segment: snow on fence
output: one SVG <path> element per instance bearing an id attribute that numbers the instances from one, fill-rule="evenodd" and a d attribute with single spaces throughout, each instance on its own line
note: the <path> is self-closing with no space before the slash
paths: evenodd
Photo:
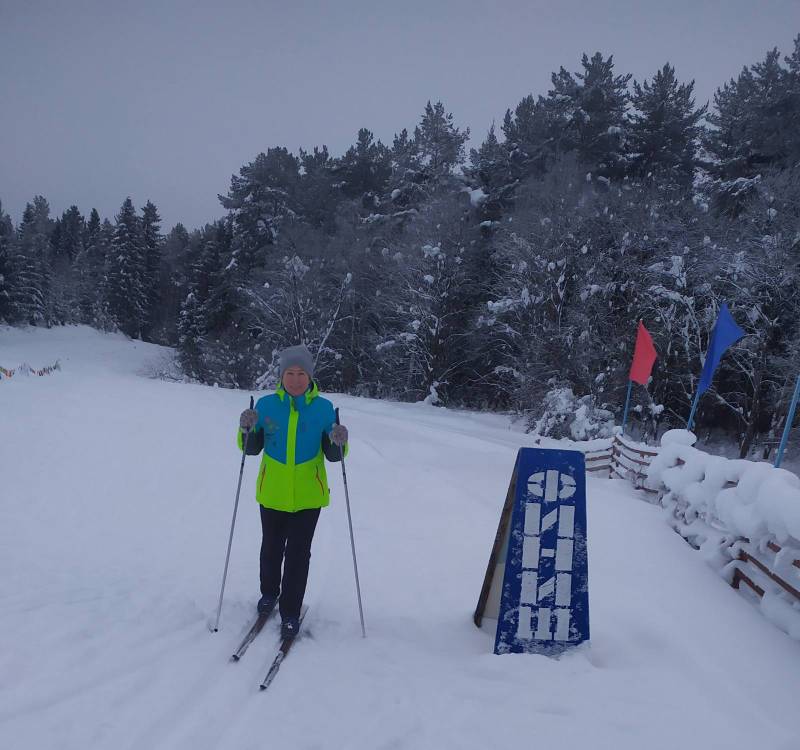
<path id="1" fill-rule="evenodd" d="M 594 476 L 626 478 L 638 488 L 658 498 L 653 500 L 664 507 L 670 526 L 703 555 L 705 559 L 732 586 L 754 600 L 766 617 L 790 636 L 800 640 L 800 478 L 788 471 L 774 468 L 770 464 L 745 460 L 733 460 L 707 454 L 693 447 L 694 435 L 682 430 L 674 430 L 665 434 L 660 447 L 641 446 L 618 434 L 606 441 L 593 441 L 585 450 L 587 472 Z"/>
<path id="2" fill-rule="evenodd" d="M 791 472 L 775 468 L 767 463 L 740 459 L 734 460 L 704 453 L 686 442 L 673 442 L 667 433 L 658 454 L 647 470 L 647 484 L 658 491 L 661 505 L 667 510 L 669 524 L 688 542 L 734 587 L 753 597 L 764 615 L 793 638 L 800 640 L 800 478 Z"/>

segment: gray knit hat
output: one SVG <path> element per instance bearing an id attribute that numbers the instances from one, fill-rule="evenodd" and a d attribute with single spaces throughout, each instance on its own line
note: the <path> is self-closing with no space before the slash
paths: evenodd
<path id="1" fill-rule="evenodd" d="M 280 352 L 279 359 L 280 377 L 282 378 L 286 370 L 294 366 L 298 366 L 312 378 L 314 373 L 314 362 L 310 351 L 304 344 L 288 347 Z"/>

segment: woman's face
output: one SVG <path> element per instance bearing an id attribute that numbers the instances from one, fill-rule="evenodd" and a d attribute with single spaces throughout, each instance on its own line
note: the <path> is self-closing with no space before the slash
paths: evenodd
<path id="1" fill-rule="evenodd" d="M 308 388 L 310 383 L 310 379 L 308 375 L 303 369 L 298 366 L 292 366 L 285 371 L 283 375 L 282 381 L 284 389 L 292 396 L 298 396 L 303 394 Z"/>

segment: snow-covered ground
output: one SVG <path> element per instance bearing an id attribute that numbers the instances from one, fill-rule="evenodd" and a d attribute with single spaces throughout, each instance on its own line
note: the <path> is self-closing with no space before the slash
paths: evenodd
<path id="1" fill-rule="evenodd" d="M 348 470 L 368 634 L 361 639 L 340 471 L 331 466 L 333 504 L 323 514 L 313 548 L 308 635 L 298 642 L 269 693 L 257 689 L 278 639 L 274 628 L 259 637 L 240 664 L 227 661 L 255 606 L 260 529 L 254 495 L 256 459 L 247 462 L 221 633 L 210 634 L 206 625 L 215 612 L 240 459 L 233 441 L 238 414 L 248 403 L 248 393 L 148 379 L 140 374 L 167 350 L 82 328 L 19 331 L 0 327 L 0 365 L 43 367 L 60 358 L 63 369 L 49 376 L 0 380 L 0 748 L 44 749 L 367 748 L 472 748 L 503 747 L 798 750 L 800 743 L 796 706 L 800 688 L 800 648 L 725 584 L 662 520 L 660 509 L 642 502 L 623 481 L 589 479 L 588 514 L 592 644 L 558 660 L 526 655 L 493 656 L 491 636 L 476 629 L 471 622 L 516 451 L 532 439 L 510 428 L 506 418 L 344 397 L 334 398 L 352 435 Z"/>

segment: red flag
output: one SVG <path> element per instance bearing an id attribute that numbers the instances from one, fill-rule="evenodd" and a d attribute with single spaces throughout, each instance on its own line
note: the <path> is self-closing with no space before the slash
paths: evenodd
<path id="1" fill-rule="evenodd" d="M 651 336 L 641 321 L 639 323 L 636 341 L 629 379 L 641 385 L 646 385 L 652 371 L 657 355 Z"/>

